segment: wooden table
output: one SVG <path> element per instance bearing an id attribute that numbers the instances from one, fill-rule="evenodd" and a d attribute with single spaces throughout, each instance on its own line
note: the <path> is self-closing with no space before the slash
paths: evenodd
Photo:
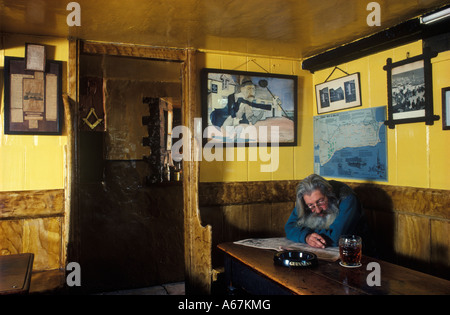
<path id="1" fill-rule="evenodd" d="M 33 263 L 34 258 L 34 254 L 30 253 L 23 253 L 25 254 L 8 255 L 0 256 L 0 295 L 9 294 L 24 294 L 28 293 L 29 289 Z"/>
<path id="2" fill-rule="evenodd" d="M 320 260 L 317 267 L 309 268 L 291 268 L 275 265 L 273 259 L 275 251 L 259 249 L 230 243 L 218 244 L 219 249 L 225 253 L 225 276 L 227 284 L 231 283 L 233 287 L 240 288 L 251 294 L 264 295 L 286 294 L 303 295 L 371 295 L 380 294 L 385 295 L 450 294 L 450 281 L 419 272 L 380 260 L 365 256 L 362 259 L 362 266 L 358 268 L 345 268 L 339 265 L 339 261 L 331 262 Z M 377 262 L 380 267 L 380 286 L 369 286 L 366 278 L 372 279 L 373 269 L 366 270 L 369 262 Z"/>

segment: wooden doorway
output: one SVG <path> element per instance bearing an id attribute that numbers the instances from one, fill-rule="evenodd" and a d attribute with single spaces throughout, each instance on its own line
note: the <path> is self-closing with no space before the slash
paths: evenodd
<path id="1" fill-rule="evenodd" d="M 190 161 L 183 161 L 183 183 L 181 187 L 182 201 L 183 243 L 184 257 L 177 257 L 184 260 L 184 271 L 187 293 L 209 293 L 211 284 L 211 227 L 201 227 L 198 211 L 198 162 Z M 69 66 L 69 72 L 76 72 L 79 81 L 79 75 L 80 55 L 98 55 L 117 56 L 179 63 L 181 67 L 182 107 L 182 123 L 192 131 L 194 130 L 194 118 L 196 111 L 198 89 L 195 51 L 187 49 L 166 49 L 128 45 L 108 44 L 74 40 L 71 44 L 71 56 L 76 55 L 76 58 L 71 58 L 73 64 Z M 80 118 L 77 111 L 72 108 L 71 112 L 73 116 L 72 146 L 73 158 L 70 183 L 69 187 L 71 215 L 70 220 L 70 231 L 68 249 L 68 261 L 75 261 L 84 259 L 86 264 L 90 263 L 85 257 L 95 257 L 95 247 L 89 249 L 92 255 L 81 252 L 86 249 L 83 245 L 90 240 L 80 236 L 82 222 L 87 220 L 86 215 L 82 213 L 82 186 L 80 175 L 81 167 L 80 145 L 90 142 L 82 139 L 75 123 Z M 102 261 L 96 261 L 97 270 L 105 266 L 106 272 L 114 272 L 114 259 L 106 259 Z M 69 95 L 77 104 L 80 100 L 79 85 L 76 89 L 73 83 L 69 89 Z M 193 139 L 189 139 L 190 149 L 194 152 L 196 144 Z M 99 140 L 93 136 L 91 145 L 98 148 Z M 127 253 L 127 255 L 134 255 L 133 251 Z M 111 285 L 118 281 L 112 279 Z M 170 248 L 161 250 L 170 252 Z M 101 202 L 97 210 L 102 208 Z M 95 235 L 95 227 L 91 232 Z M 69 75 L 72 80 L 73 75 Z M 108 217 L 106 212 L 104 217 Z"/>

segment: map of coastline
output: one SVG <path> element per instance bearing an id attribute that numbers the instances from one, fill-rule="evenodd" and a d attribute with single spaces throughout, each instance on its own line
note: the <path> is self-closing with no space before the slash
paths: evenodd
<path id="1" fill-rule="evenodd" d="M 321 176 L 342 177 L 360 179 L 383 180 L 387 180 L 387 163 L 386 146 L 385 107 L 371 108 L 324 115 L 314 117 L 314 150 L 315 172 Z"/>

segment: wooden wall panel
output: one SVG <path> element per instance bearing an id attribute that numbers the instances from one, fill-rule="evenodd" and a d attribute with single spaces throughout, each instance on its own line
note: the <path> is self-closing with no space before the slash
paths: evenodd
<path id="1" fill-rule="evenodd" d="M 379 258 L 442 277 L 449 277 L 450 263 L 450 236 L 449 229 L 450 191 L 442 190 L 357 183 L 347 183 L 355 190 L 365 209 L 373 237 L 377 245 L 377 251 Z M 270 182 L 199 183 L 199 199 L 202 219 L 212 227 L 213 247 L 212 255 L 214 267 L 222 262 L 215 252 L 215 246 L 220 243 L 251 237 L 275 237 L 284 236 L 284 226 L 294 206 L 295 190 L 298 181 L 274 181 Z"/>
<path id="2" fill-rule="evenodd" d="M 429 219 L 422 217 L 403 214 L 397 214 L 396 226 L 396 232 L 394 238 L 394 248 L 399 258 L 399 262 L 403 265 L 408 265 L 413 266 L 418 264 L 427 265 L 430 263 L 430 228 Z"/>
<path id="3" fill-rule="evenodd" d="M 46 270 L 62 268 L 62 263 L 61 252 L 62 248 L 61 225 L 61 218 L 52 218 L 27 219 L 13 220 L 4 220 L 0 221 L 0 255 L 6 255 L 24 253 L 34 253 L 33 271 L 40 270 Z"/>
<path id="4" fill-rule="evenodd" d="M 64 190 L 40 190 L 37 191 L 0 192 L 0 255 L 5 255 L 23 253 L 32 253 L 35 255 L 34 259 L 33 270 L 47 270 L 63 268 L 64 263 L 63 250 L 63 234 L 62 230 L 64 219 L 65 200 L 64 195 Z"/>
<path id="5" fill-rule="evenodd" d="M 381 211 L 398 211 L 412 214 L 438 217 L 444 219 L 450 219 L 450 193 L 448 190 L 429 189 L 422 188 L 382 185 L 353 183 L 347 183 L 353 188 L 360 198 L 364 206 L 371 209 Z"/>
<path id="6" fill-rule="evenodd" d="M 23 220 L 5 220 L 0 222 L 0 255 L 4 255 L 17 254 L 22 253 L 23 243 L 22 244 L 23 226 Z"/>
<path id="7" fill-rule="evenodd" d="M 377 245 L 377 254 L 384 259 L 390 261 L 395 261 L 394 235 L 399 235 L 395 233 L 396 227 L 396 214 L 392 212 L 374 211 L 367 211 L 371 214 L 368 216 L 369 226 L 374 240 Z"/>
<path id="8" fill-rule="evenodd" d="M 64 215 L 64 190 L 37 190 L 35 191 L 3 192 L 0 192 L 0 219 L 5 218 L 37 217 L 46 216 Z"/>
<path id="9" fill-rule="evenodd" d="M 238 240 L 247 237 L 248 225 L 249 224 L 248 219 L 249 216 L 248 211 L 248 207 L 244 205 L 231 205 L 223 207 L 223 235 L 224 239 L 231 240 Z"/>
<path id="10" fill-rule="evenodd" d="M 295 197 L 295 188 L 299 181 L 265 181 L 261 182 L 237 182 L 215 183 L 199 183 L 199 198 L 200 206 L 224 205 L 235 204 L 268 203 L 278 202 L 293 201 Z"/>
<path id="11" fill-rule="evenodd" d="M 284 236 L 284 227 L 289 217 L 293 210 L 295 203 L 290 201 L 286 202 L 279 202 L 271 204 L 272 208 L 270 221 L 271 225 L 270 234 L 275 237 L 276 236 Z"/>
<path id="12" fill-rule="evenodd" d="M 271 229 L 272 225 L 271 221 L 272 215 L 272 205 L 269 203 L 265 203 L 263 204 L 251 204 L 246 206 L 248 210 L 248 230 L 253 232 L 253 234 L 267 235 L 271 235 Z"/>
<path id="13" fill-rule="evenodd" d="M 24 220 L 23 227 L 23 252 L 29 252 L 35 254 L 33 266 L 33 270 L 48 270 L 62 268 L 61 252 L 62 246 L 62 241 L 61 218 L 57 218 L 45 218 Z"/>
<path id="14" fill-rule="evenodd" d="M 432 268 L 436 270 L 436 274 L 441 275 L 447 274 L 447 278 L 449 277 L 448 275 L 450 268 L 450 250 L 449 246 L 450 242 L 450 222 L 441 220 L 431 220 L 431 249 L 430 247 L 431 255 L 431 264 Z"/>

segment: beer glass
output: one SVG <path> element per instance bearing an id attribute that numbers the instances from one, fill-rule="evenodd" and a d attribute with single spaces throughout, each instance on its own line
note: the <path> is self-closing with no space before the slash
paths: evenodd
<path id="1" fill-rule="evenodd" d="M 361 266 L 362 244 L 362 240 L 360 236 L 354 235 L 342 235 L 339 240 L 340 265 L 344 267 L 354 268 Z"/>

